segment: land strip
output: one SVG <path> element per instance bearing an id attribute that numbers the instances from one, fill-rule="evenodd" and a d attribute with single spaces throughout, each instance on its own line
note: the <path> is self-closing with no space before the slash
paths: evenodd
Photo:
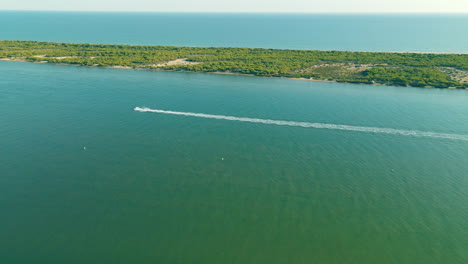
<path id="1" fill-rule="evenodd" d="M 468 54 L 430 53 L 363 52 L 291 50 L 251 48 L 221 48 L 154 46 L 109 45 L 61 43 L 26 41 L 0 41 L 0 60 L 8 60 L 104 67 L 180 71 L 239 74 L 307 80 L 389 85 L 398 86 L 430 87 L 443 88 L 468 88 Z"/>

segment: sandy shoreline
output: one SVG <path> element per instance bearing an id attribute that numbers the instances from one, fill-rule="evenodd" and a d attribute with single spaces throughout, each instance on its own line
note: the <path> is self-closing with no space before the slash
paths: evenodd
<path id="1" fill-rule="evenodd" d="M 77 65 L 64 63 L 51 63 L 47 61 L 27 61 L 26 59 L 10 58 L 0 58 L 0 61 L 7 61 L 22 62 L 35 63 L 57 65 L 67 66 L 94 67 L 104 68 L 111 69 L 129 69 L 138 70 L 155 71 L 174 72 L 197 73 L 202 73 L 222 75 L 227 75 L 244 76 L 264 78 L 266 77 L 260 76 L 251 74 L 247 74 L 231 72 L 210 72 L 188 71 L 166 70 L 164 68 L 158 67 L 151 68 L 149 67 L 134 67 L 117 65 L 113 66 L 100 66 L 96 65 L 92 66 Z M 276 78 L 297 81 L 321 82 L 324 83 L 339 83 L 356 84 L 358 83 L 336 82 L 338 81 L 328 80 L 311 79 L 303 78 L 291 78 L 285 77 L 265 76 L 268 78 Z M 364 83 L 359 84 L 366 85 L 371 85 L 380 86 L 385 84 L 375 83 L 370 84 Z M 178 60 L 186 62 L 185 59 L 178 59 Z M 450 87 L 446 89 L 457 89 Z M 427 88 L 436 88 L 434 87 L 424 87 Z M 468 90 L 468 88 L 464 89 Z"/>
<path id="2" fill-rule="evenodd" d="M 204 73 L 222 75 L 250 76 L 251 77 L 261 77 L 263 76 L 258 76 L 251 74 L 247 74 L 231 72 L 208 72 L 186 71 L 165 70 L 162 68 L 158 68 L 134 67 L 126 66 L 117 65 L 113 66 L 104 66 L 106 67 L 98 66 L 83 66 L 86 67 L 95 67 L 111 69 L 128 69 L 139 70 L 156 71 L 175 72 L 198 73 Z M 80 65 L 76 65 L 64 63 L 50 63 L 46 61 L 29 61 L 22 59 L 0 58 L 0 61 L 13 61 L 18 62 L 41 63 L 46 63 L 54 65 L 73 66 L 82 66 Z M 268 78 L 278 78 L 299 81 L 325 82 L 328 83 L 337 83 L 336 81 L 326 80 L 322 80 L 302 78 L 294 78 L 280 77 L 268 76 Z M 177 59 L 180 60 L 186 60 L 184 59 Z M 173 64 L 166 64 L 169 65 L 175 65 Z M 194 63 L 197 64 L 199 63 Z"/>

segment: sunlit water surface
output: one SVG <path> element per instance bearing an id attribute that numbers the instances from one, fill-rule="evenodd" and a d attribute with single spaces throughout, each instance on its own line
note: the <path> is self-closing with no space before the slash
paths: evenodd
<path id="1" fill-rule="evenodd" d="M 468 141 L 367 131 L 339 130 L 170 114 L 134 111 L 134 107 L 223 116 L 391 129 L 448 134 L 468 135 L 468 93 L 463 90 L 426 89 L 311 82 L 269 78 L 107 69 L 0 61 L 0 255 L 3 263 L 353 263 L 468 263 Z"/>

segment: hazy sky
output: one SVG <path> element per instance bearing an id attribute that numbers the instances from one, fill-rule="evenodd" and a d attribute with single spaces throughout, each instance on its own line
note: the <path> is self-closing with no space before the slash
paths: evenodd
<path id="1" fill-rule="evenodd" d="M 62 10 L 85 11 L 139 11 L 162 12 L 447 12 L 468 13 L 468 0 L 0 0 L 0 10 Z"/>

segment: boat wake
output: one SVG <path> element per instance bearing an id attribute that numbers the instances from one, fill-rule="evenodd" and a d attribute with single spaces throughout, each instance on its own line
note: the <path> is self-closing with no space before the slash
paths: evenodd
<path id="1" fill-rule="evenodd" d="M 406 130 L 387 128 L 356 126 L 333 124 L 287 121 L 266 119 L 252 118 L 218 115 L 198 113 L 171 111 L 147 108 L 135 107 L 134 110 L 140 112 L 147 112 L 165 114 L 177 115 L 194 117 L 235 121 L 276 125 L 300 127 L 311 128 L 326 129 L 339 130 L 352 131 L 374 133 L 378 133 L 398 135 L 408 136 L 423 137 L 440 138 L 454 140 L 463 140 L 468 141 L 468 135 L 453 134 L 432 132 L 428 132 L 413 130 Z"/>

